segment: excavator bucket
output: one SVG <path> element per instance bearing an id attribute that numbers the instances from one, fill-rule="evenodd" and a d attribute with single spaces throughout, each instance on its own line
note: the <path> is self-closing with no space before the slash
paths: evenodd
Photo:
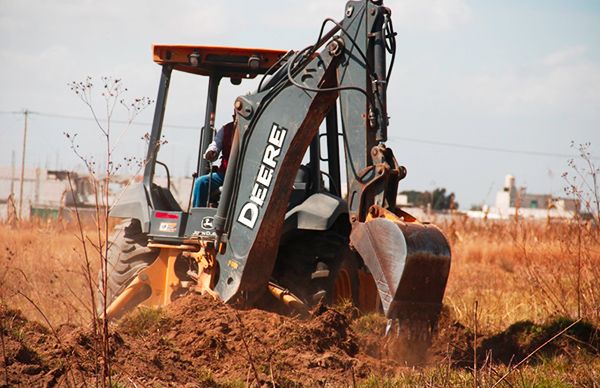
<path id="1" fill-rule="evenodd" d="M 410 319 L 417 318 L 435 323 L 439 314 L 449 272 L 451 256 L 448 242 L 440 230 L 435 225 L 418 223 L 412 216 L 400 217 L 393 213 L 375 206 L 366 222 L 355 222 L 350 238 L 351 242 L 364 261 L 375 281 L 385 315 L 389 318 Z"/>

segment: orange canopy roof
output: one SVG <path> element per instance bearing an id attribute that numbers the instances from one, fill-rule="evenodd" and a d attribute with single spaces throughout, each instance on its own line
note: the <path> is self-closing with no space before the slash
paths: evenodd
<path id="1" fill-rule="evenodd" d="M 288 51 L 267 49 L 211 46 L 181 45 L 172 45 L 156 44 L 152 46 L 154 62 L 162 65 L 167 64 L 172 64 L 176 70 L 202 75 L 219 74 L 224 77 L 237 78 L 253 78 L 259 74 L 263 74 L 277 62 Z"/>

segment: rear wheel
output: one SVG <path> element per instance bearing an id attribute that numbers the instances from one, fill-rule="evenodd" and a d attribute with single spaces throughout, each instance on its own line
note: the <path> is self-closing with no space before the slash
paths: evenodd
<path id="1" fill-rule="evenodd" d="M 347 300 L 356 305 L 358 301 L 358 284 L 359 284 L 356 258 L 349 249 L 347 237 L 335 231 L 318 232 L 312 231 L 300 231 L 290 242 L 280 247 L 279 255 L 274 274 L 276 282 L 288 289 L 294 294 L 304 300 L 307 305 L 313 306 L 321 302 L 331 305 Z"/>
<path id="2" fill-rule="evenodd" d="M 333 286 L 331 291 L 332 297 L 332 304 L 340 303 L 346 300 L 351 301 L 353 305 L 357 305 L 359 298 L 359 289 L 358 266 L 355 257 L 348 247 L 346 246 L 340 256 L 337 268 L 334 273 L 331 279 Z"/>
<path id="3" fill-rule="evenodd" d="M 127 219 L 116 226 L 109 240 L 109 247 L 106 280 L 106 299 L 107 307 L 120 295 L 133 280 L 139 272 L 153 263 L 159 254 L 159 250 L 147 248 L 148 240 L 147 234 L 142 232 L 141 225 L 138 219 Z M 98 314 L 102 315 L 104 312 L 104 283 L 102 277 L 102 271 L 100 269 L 98 283 Z"/>
<path id="4" fill-rule="evenodd" d="M 354 256 L 347 245 L 341 247 L 334 258 L 325 262 L 318 262 L 317 269 L 311 276 L 312 287 L 315 291 L 312 298 L 314 303 L 321 300 L 330 305 L 334 305 L 348 301 L 356 306 L 359 299 L 359 290 L 358 265 Z"/>

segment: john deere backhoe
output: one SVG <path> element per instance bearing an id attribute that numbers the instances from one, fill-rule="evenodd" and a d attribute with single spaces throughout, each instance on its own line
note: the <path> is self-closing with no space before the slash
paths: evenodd
<path id="1" fill-rule="evenodd" d="M 450 266 L 450 248 L 438 227 L 420 222 L 395 204 L 399 181 L 405 177 L 406 169 L 398 164 L 392 150 L 385 145 L 389 126 L 386 105 L 386 92 L 395 54 L 395 36 L 391 21 L 391 11 L 378 0 L 348 1 L 341 20 L 325 19 L 315 43 L 298 51 L 288 51 L 183 45 L 153 45 L 154 60 L 162 69 L 143 182 L 131 186 L 111 211 L 111 216 L 126 219 L 115 231 L 111 244 L 106 288 L 101 284 L 101 304 L 108 317 L 117 317 L 139 304 L 161 306 L 188 291 L 207 293 L 233 306 L 275 308 L 303 311 L 322 300 L 331 303 L 347 298 L 362 310 L 380 310 L 389 318 L 411 319 L 412 315 L 434 322 L 438 316 Z M 197 151 L 200 156 L 212 140 L 219 82 L 228 77 L 234 85 L 245 79 L 261 77 L 257 91 L 235 99 L 235 134 L 224 185 L 215 206 L 184 208 L 172 196 L 169 182 L 164 188 L 154 182 L 155 168 L 168 168 L 157 160 L 171 75 L 174 70 L 208 77 L 209 82 L 204 125 Z M 197 174 L 207 174 L 210 165 L 198 156 Z"/>

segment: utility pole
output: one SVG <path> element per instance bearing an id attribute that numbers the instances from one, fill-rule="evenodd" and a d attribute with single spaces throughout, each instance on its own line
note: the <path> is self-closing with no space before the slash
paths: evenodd
<path id="1" fill-rule="evenodd" d="M 23 197 L 24 179 L 25 166 L 26 146 L 27 134 L 28 118 L 29 112 L 27 109 L 23 111 L 24 117 L 24 131 L 23 136 L 22 159 L 21 169 L 20 182 L 19 206 L 18 213 L 18 218 L 20 221 L 22 214 Z"/>
<path id="2" fill-rule="evenodd" d="M 11 179 L 10 190 L 10 194 L 14 195 L 14 190 L 15 172 L 15 162 L 16 164 L 15 157 L 15 152 L 16 151 L 12 150 L 11 155 Z"/>

